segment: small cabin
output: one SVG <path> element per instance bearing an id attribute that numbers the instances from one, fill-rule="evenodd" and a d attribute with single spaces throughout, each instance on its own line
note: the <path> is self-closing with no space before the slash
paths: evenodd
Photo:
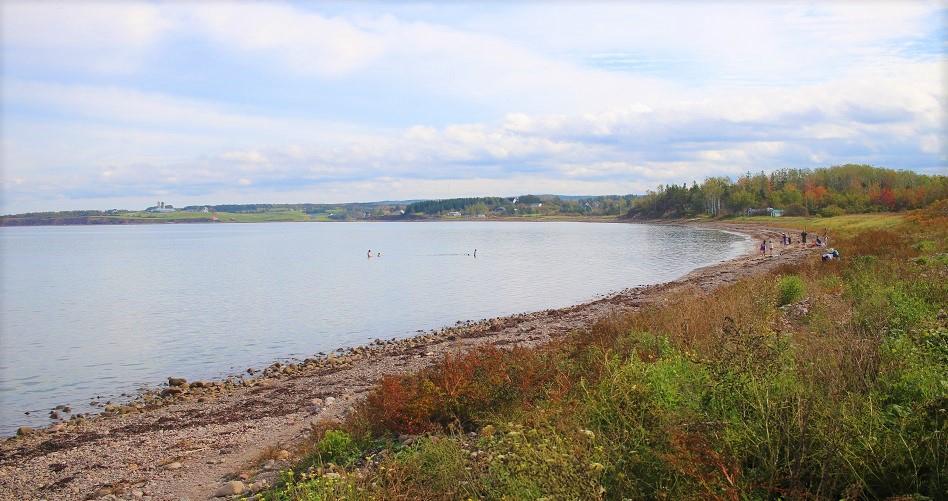
<path id="1" fill-rule="evenodd" d="M 781 217 L 784 211 L 782 209 L 778 209 L 770 207 L 766 208 L 750 208 L 746 209 L 746 216 L 753 216 L 766 215 L 772 217 Z"/>

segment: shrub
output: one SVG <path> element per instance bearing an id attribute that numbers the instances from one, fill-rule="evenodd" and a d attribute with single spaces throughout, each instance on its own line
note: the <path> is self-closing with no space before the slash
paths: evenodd
<path id="1" fill-rule="evenodd" d="M 808 212 L 807 208 L 801 204 L 795 203 L 787 206 L 784 211 L 784 215 L 789 216 L 807 216 Z"/>
<path id="2" fill-rule="evenodd" d="M 361 456 L 361 450 L 352 439 L 350 435 L 343 431 L 335 430 L 328 430 L 317 444 L 314 454 L 315 464 L 321 464 L 332 463 L 339 466 L 345 467 L 354 464 Z"/>
<path id="3" fill-rule="evenodd" d="M 778 285 L 778 306 L 784 306 L 799 301 L 804 297 L 805 291 L 805 286 L 803 280 L 799 277 L 795 275 L 788 275 L 780 278 Z"/>
<path id="4" fill-rule="evenodd" d="M 819 214 L 823 217 L 833 217 L 840 216 L 846 214 L 846 211 L 840 207 L 836 205 L 830 205 L 820 210 Z"/>
<path id="5" fill-rule="evenodd" d="M 520 349 L 504 350 L 488 347 L 460 355 L 448 355 L 440 362 L 415 374 L 404 376 L 386 376 L 361 405 L 357 414 L 361 422 L 356 424 L 364 430 L 379 435 L 404 433 L 411 434 L 446 430 L 451 427 L 467 430 L 475 429 L 481 416 L 505 410 L 512 406 L 529 403 L 533 398 L 543 394 L 547 385 L 556 374 L 550 351 Z"/>
<path id="6" fill-rule="evenodd" d="M 500 433 L 485 438 L 480 444 L 489 458 L 482 479 L 484 494 L 481 498 L 492 499 L 600 499 L 604 491 L 600 483 L 604 468 L 604 447 L 598 445 L 596 434 L 588 430 L 575 429 L 566 431 L 547 426 L 533 428 L 511 423 L 500 428 Z"/>
<path id="7" fill-rule="evenodd" d="M 476 485 L 471 482 L 472 476 L 465 468 L 467 464 L 467 454 L 453 437 L 433 437 L 418 440 L 415 444 L 400 451 L 391 459 L 382 463 L 386 474 L 382 479 L 382 485 L 389 493 L 398 492 L 400 499 L 425 499 L 429 500 L 446 499 L 470 499 Z"/>

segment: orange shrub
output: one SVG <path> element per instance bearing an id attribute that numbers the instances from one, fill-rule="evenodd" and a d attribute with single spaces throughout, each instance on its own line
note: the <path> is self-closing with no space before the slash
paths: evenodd
<path id="1" fill-rule="evenodd" d="M 377 435 L 393 433 L 417 434 L 455 426 L 461 429 L 473 429 L 478 418 L 517 405 L 525 405 L 544 393 L 555 379 L 556 373 L 552 350 L 515 348 L 510 351 L 487 347 L 469 353 L 448 355 L 441 361 L 417 374 L 405 376 L 386 376 L 361 405 L 350 421 L 356 427 L 362 427 Z"/>

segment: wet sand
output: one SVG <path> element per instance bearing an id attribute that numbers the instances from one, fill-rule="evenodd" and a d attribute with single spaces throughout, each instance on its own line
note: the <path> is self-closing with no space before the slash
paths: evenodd
<path id="1" fill-rule="evenodd" d="M 782 264 L 797 261 L 817 251 L 798 246 L 774 245 L 774 255 L 761 256 L 756 249 L 744 256 L 696 270 L 672 282 L 628 289 L 580 305 L 464 323 L 401 340 L 381 341 L 288 365 L 276 363 L 260 371 L 222 381 L 194 382 L 147 393 L 126 404 L 109 406 L 104 414 L 60 423 L 0 442 L 0 499 L 209 499 L 225 481 L 239 478 L 253 490 L 271 485 L 278 469 L 290 464 L 295 446 L 307 436 L 312 422 L 342 417 L 385 374 L 411 372 L 427 366 L 445 355 L 484 346 L 535 346 L 545 344 L 608 316 L 667 301 L 672 296 L 687 290 L 701 294 L 751 275 L 767 272 Z M 749 225 L 702 223 L 699 227 L 724 229 L 751 235 L 758 243 L 764 235 L 777 243 L 780 231 Z"/>

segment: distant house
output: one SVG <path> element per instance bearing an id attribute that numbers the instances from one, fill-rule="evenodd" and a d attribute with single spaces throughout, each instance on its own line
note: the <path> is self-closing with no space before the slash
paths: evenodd
<path id="1" fill-rule="evenodd" d="M 203 213 L 209 213 L 210 211 L 209 207 L 205 206 L 201 209 L 202 214 Z"/>
<path id="2" fill-rule="evenodd" d="M 506 213 L 507 212 L 505 207 L 500 206 L 493 208 L 492 212 L 495 214 L 501 215 Z"/>
<path id="3" fill-rule="evenodd" d="M 461 212 L 457 211 L 451 211 L 447 213 L 447 216 L 454 217 L 459 217 L 463 214 Z"/>

